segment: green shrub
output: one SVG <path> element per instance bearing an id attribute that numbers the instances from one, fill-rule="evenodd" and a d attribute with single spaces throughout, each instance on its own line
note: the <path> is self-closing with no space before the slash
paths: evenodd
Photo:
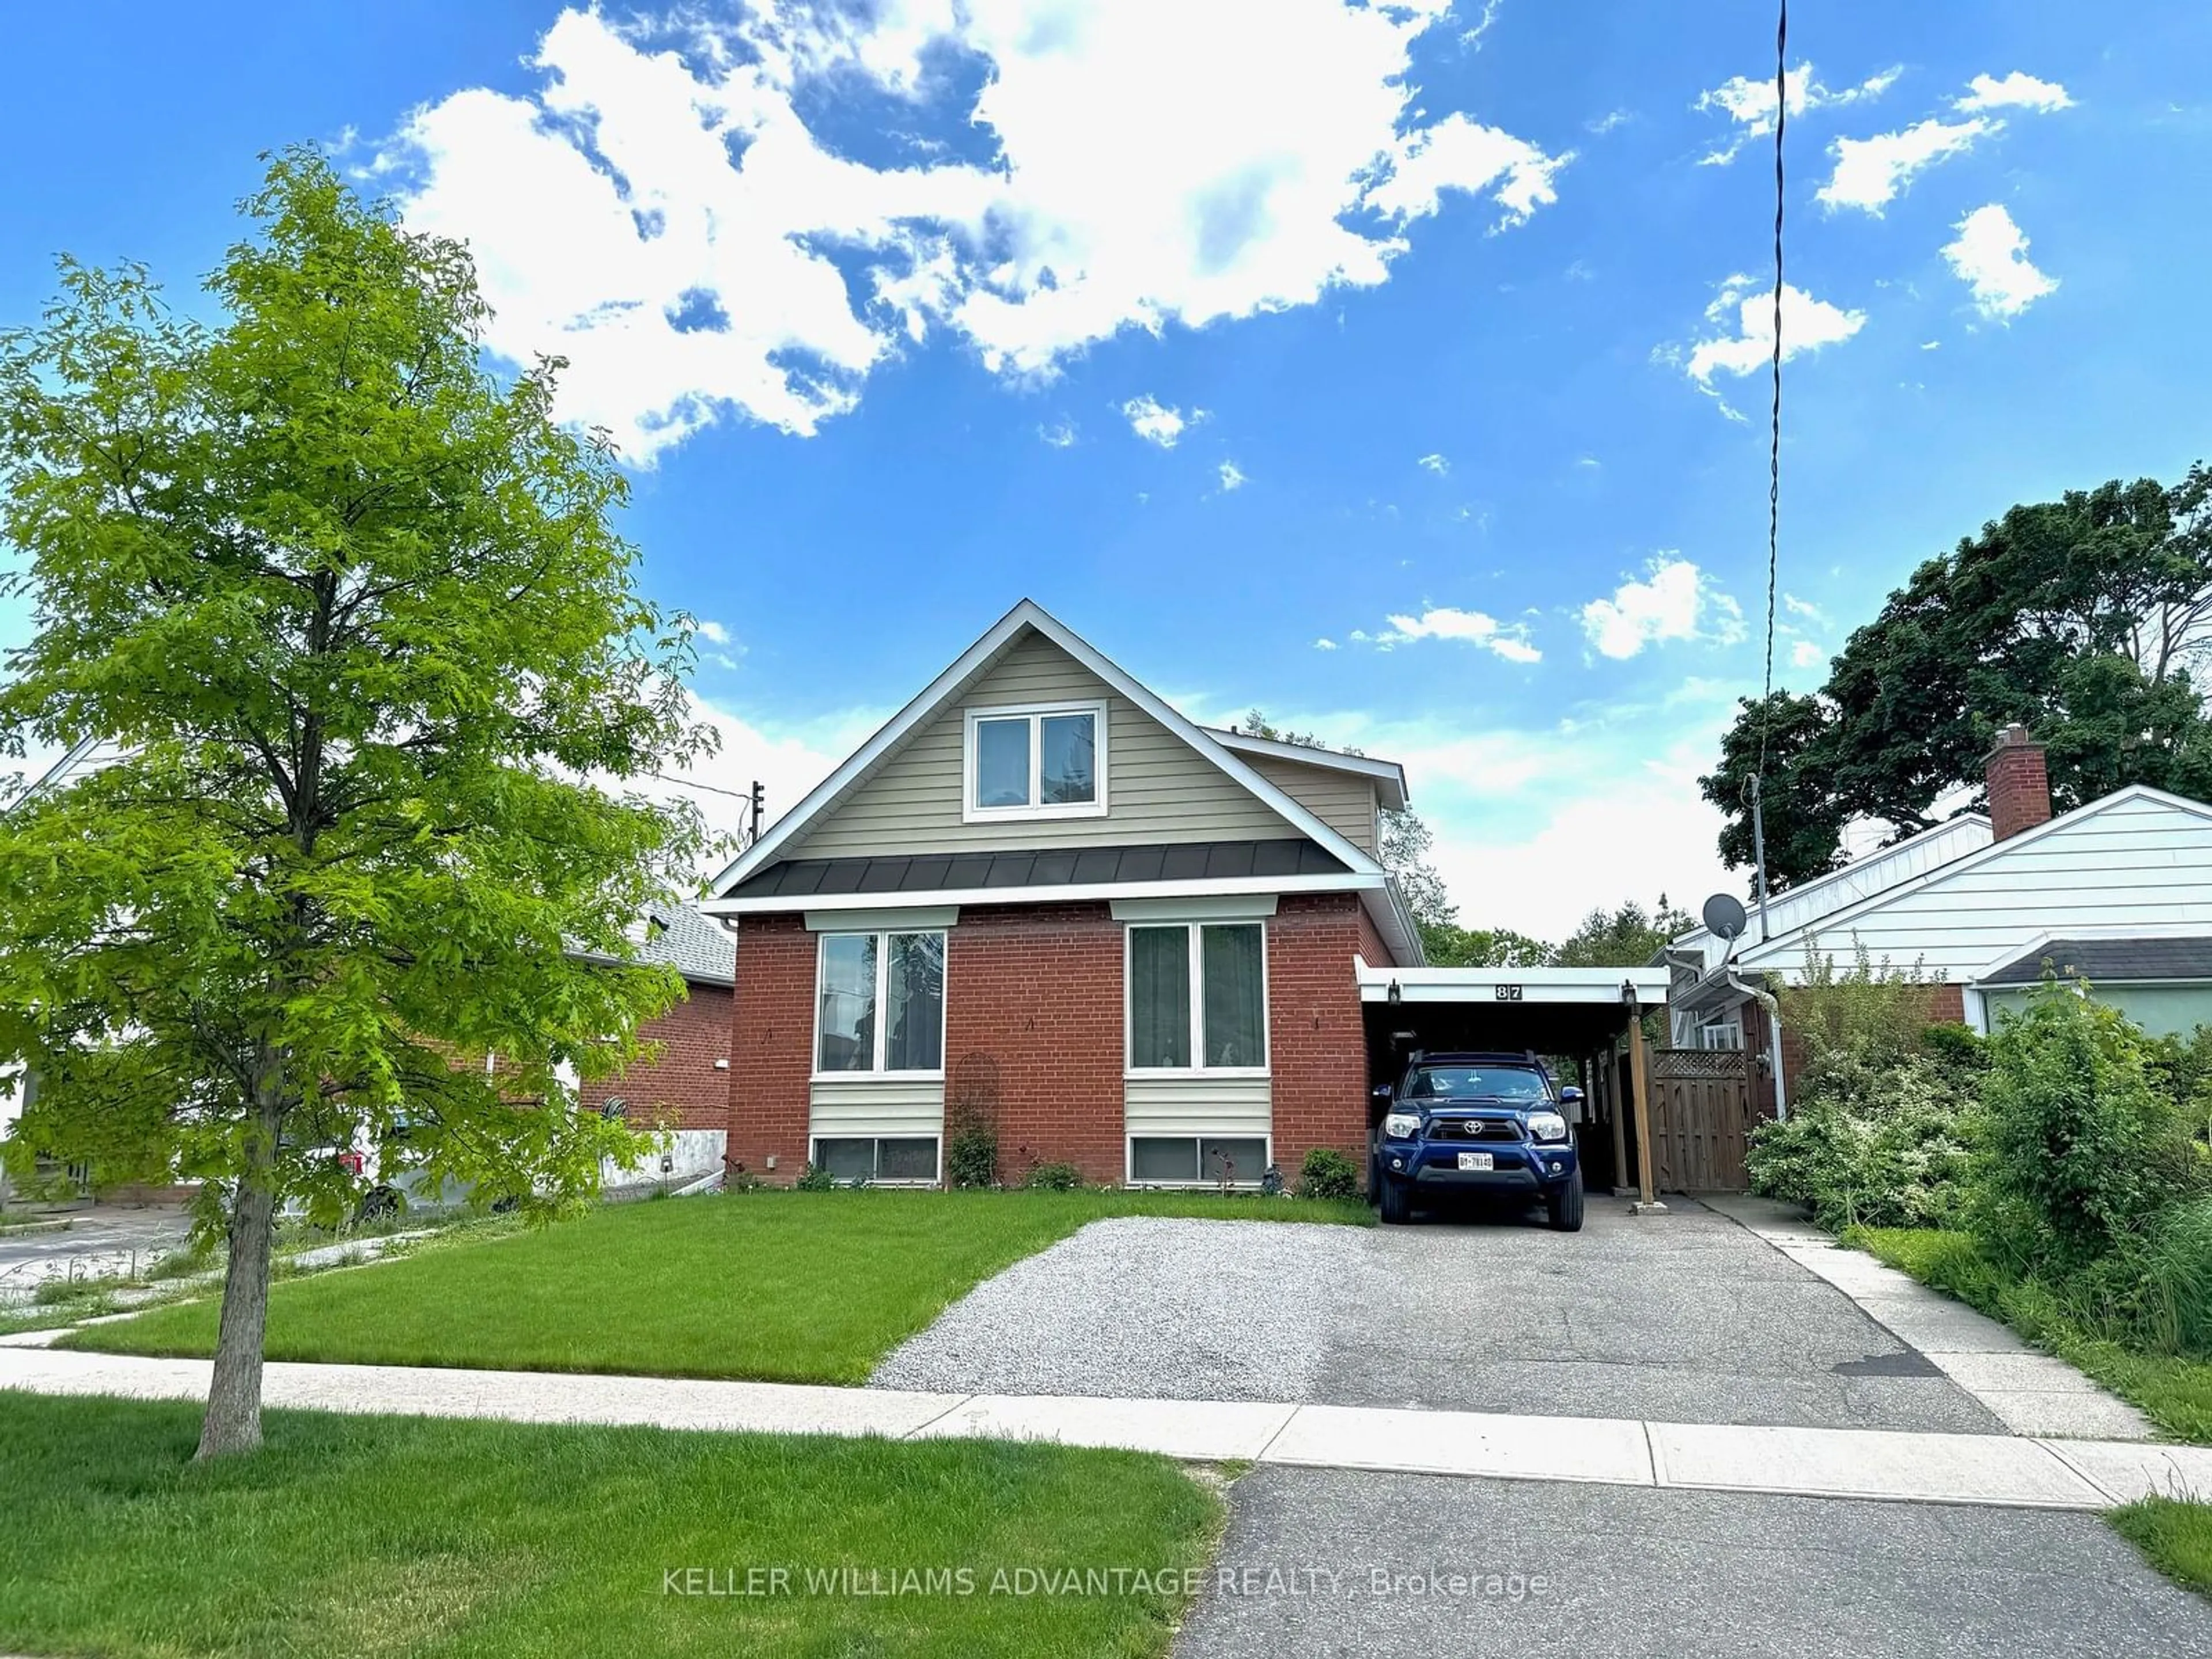
<path id="1" fill-rule="evenodd" d="M 2207 1189 L 2204 1150 L 2179 1101 L 2153 1085 L 2142 1034 L 2117 1011 L 2056 984 L 2048 984 L 2020 1016 L 2005 1020 L 1990 1046 L 1990 1067 L 1983 1090 L 1987 1128 L 1976 1179 L 1973 1229 L 1992 1257 L 2012 1259 L 2026 1273 L 2044 1272 L 2063 1282 L 2106 1261 L 2097 1293 L 2104 1297 L 2154 1253 L 2163 1211 Z"/>
<path id="2" fill-rule="evenodd" d="M 1874 1065 L 1863 1055 L 1836 1050 L 1817 1079 L 1809 1067 L 1798 1103 L 1787 1121 L 1765 1122 L 1754 1128 L 1747 1162 L 1754 1192 L 1809 1206 L 1823 1226 L 1938 1227 L 1955 1222 L 1964 1210 L 1971 1153 L 1971 1102 L 1941 1068 L 1925 1059 L 1906 1056 Z"/>
<path id="3" fill-rule="evenodd" d="M 837 1184 L 826 1167 L 817 1166 L 810 1163 L 801 1175 L 793 1184 L 796 1190 L 811 1192 L 832 1191 Z"/>
<path id="4" fill-rule="evenodd" d="M 988 1188 L 995 1183 L 999 1147 L 996 1133 L 984 1126 L 976 1125 L 956 1130 L 948 1139 L 945 1152 L 945 1170 L 948 1184 L 956 1188 Z"/>
<path id="5" fill-rule="evenodd" d="M 1032 1166 L 1024 1184 L 1031 1189 L 1075 1190 L 1083 1185 L 1080 1172 L 1073 1164 L 1064 1162 L 1040 1162 Z"/>
<path id="6" fill-rule="evenodd" d="M 1360 1189 L 1359 1176 L 1354 1164 L 1341 1152 L 1331 1148 L 1316 1147 L 1310 1150 L 1304 1159 L 1297 1189 L 1299 1196 L 1316 1199 L 1345 1199 L 1357 1197 Z"/>

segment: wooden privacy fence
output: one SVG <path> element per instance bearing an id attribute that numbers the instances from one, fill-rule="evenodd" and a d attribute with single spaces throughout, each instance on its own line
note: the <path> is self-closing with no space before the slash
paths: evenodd
<path id="1" fill-rule="evenodd" d="M 1741 1050 L 1656 1049 L 1650 1053 L 1650 1113 L 1654 1184 L 1663 1192 L 1735 1192 L 1747 1190 L 1746 1153 L 1753 1118 L 1748 1055 Z"/>

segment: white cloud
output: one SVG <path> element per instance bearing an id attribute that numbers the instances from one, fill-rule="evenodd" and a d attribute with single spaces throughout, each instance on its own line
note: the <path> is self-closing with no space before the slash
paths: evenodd
<path id="1" fill-rule="evenodd" d="M 1723 283 L 1706 313 L 1709 321 L 1725 325 L 1733 321 L 1735 332 L 1698 341 L 1685 355 L 1677 349 L 1672 354 L 1692 378 L 1711 391 L 1714 374 L 1747 375 L 1771 363 L 1775 346 L 1774 311 L 1771 291 L 1749 276 L 1737 275 Z M 1864 312 L 1846 311 L 1785 283 L 1784 289 L 1782 343 L 1784 361 L 1851 338 L 1865 325 Z"/>
<path id="2" fill-rule="evenodd" d="M 1233 491 L 1242 487 L 1247 481 L 1247 476 L 1233 460 L 1224 460 L 1218 465 L 1218 472 L 1221 490 L 1225 493 Z"/>
<path id="3" fill-rule="evenodd" d="M 1480 52 L 1483 39 L 1494 26 L 1504 0 L 1481 0 L 1481 9 L 1474 22 L 1461 33 L 1460 40 L 1462 45 Z"/>
<path id="4" fill-rule="evenodd" d="M 1593 647 L 1603 656 L 1616 659 L 1633 659 L 1649 644 L 1698 640 L 1731 644 L 1743 638 L 1743 619 L 1735 600 L 1717 590 L 1696 564 L 1675 556 L 1663 555 L 1651 561 L 1645 580 L 1623 581 L 1610 599 L 1601 598 L 1584 605 L 1580 614 L 1584 631 Z"/>
<path id="5" fill-rule="evenodd" d="M 1836 163 L 1832 178 L 1818 191 L 1815 198 L 1829 208 L 1853 207 L 1876 215 L 1909 185 L 1914 176 L 1933 164 L 1969 149 L 1979 138 L 2001 130 L 2001 122 L 1978 118 L 1954 123 L 1929 118 L 1905 130 L 1863 139 L 1839 138 L 1831 149 Z"/>
<path id="6" fill-rule="evenodd" d="M 1339 648 L 1337 643 L 1330 638 L 1324 636 L 1316 639 L 1314 642 L 1314 649 L 1334 652 Z"/>
<path id="7" fill-rule="evenodd" d="M 1633 112 L 1624 108 L 1613 110 L 1601 116 L 1591 118 L 1584 123 L 1585 130 L 1594 136 L 1603 137 L 1633 121 L 1636 118 Z"/>
<path id="8" fill-rule="evenodd" d="M 623 786 L 657 799 L 683 799 L 696 805 L 711 830 L 733 838 L 745 823 L 750 809 L 742 797 L 751 783 L 758 781 L 764 789 L 764 823 L 770 825 L 823 779 L 888 716 L 888 710 L 858 710 L 775 728 L 694 694 L 690 697 L 690 718 L 714 729 L 720 750 L 661 779 L 641 779 Z M 727 861 L 727 848 L 710 859 L 702 875 L 711 875 Z"/>
<path id="9" fill-rule="evenodd" d="M 1553 157 L 1528 142 L 1455 113 L 1395 143 L 1386 174 L 1365 193 L 1364 204 L 1401 223 L 1437 212 L 1447 189 L 1474 195 L 1490 191 L 1504 210 L 1499 227 L 1522 223 L 1539 208 L 1557 201 L 1554 181 L 1559 172 L 1574 159 L 1572 151 Z"/>
<path id="10" fill-rule="evenodd" d="M 1823 624 L 1826 621 L 1825 614 L 1819 606 L 1794 594 L 1784 592 L 1781 597 L 1783 609 L 1788 614 L 1803 618 L 1817 624 Z"/>
<path id="11" fill-rule="evenodd" d="M 732 412 L 802 435 L 854 406 L 872 369 L 913 343 L 949 331 L 997 372 L 1032 377 L 1128 327 L 1157 331 L 1312 303 L 1331 288 L 1382 283 L 1415 221 L 1452 190 L 1493 197 L 1510 224 L 1551 200 L 1560 158 L 1456 112 L 1431 121 L 1406 78 L 1413 44 L 1449 11 L 1436 0 L 1377 6 L 1329 0 L 890 0 L 865 11 L 803 0 L 761 0 L 735 18 L 692 7 L 645 18 L 563 11 L 529 59 L 540 84 L 522 94 L 467 88 L 414 112 L 370 166 L 413 228 L 468 238 L 494 314 L 486 342 L 502 358 L 568 357 L 558 410 L 566 420 L 604 425 L 635 463 Z M 832 99 L 838 111 L 876 110 L 869 129 L 825 143 L 814 121 Z"/>
<path id="12" fill-rule="evenodd" d="M 1189 424 L 1206 418 L 1206 410 L 1193 410 L 1187 418 L 1182 410 L 1164 404 L 1148 393 L 1125 402 L 1121 408 L 1136 435 L 1164 449 L 1173 449 Z"/>
<path id="13" fill-rule="evenodd" d="M 697 622 L 696 631 L 700 636 L 717 645 L 727 647 L 730 643 L 732 637 L 726 627 L 721 623 L 709 620 Z"/>
<path id="14" fill-rule="evenodd" d="M 1989 204 L 1973 210 L 1957 224 L 1958 237 L 1941 251 L 1952 269 L 1969 287 L 1975 304 L 1984 317 L 2008 321 L 2059 287 L 2059 283 L 2027 260 L 2028 240 L 2002 204 Z"/>
<path id="15" fill-rule="evenodd" d="M 1969 94 L 1954 100 L 1954 108 L 1966 112 L 2013 107 L 2045 113 L 2072 107 L 2074 101 L 2063 86 L 2015 70 L 1999 80 L 1985 73 L 1976 75 L 1969 83 Z"/>
<path id="16" fill-rule="evenodd" d="M 1449 459 L 1440 453 L 1432 453 L 1419 459 L 1417 465 L 1420 467 L 1441 477 L 1448 474 L 1451 467 Z"/>
<path id="17" fill-rule="evenodd" d="M 1356 629 L 1349 637 L 1386 651 L 1426 639 L 1475 645 L 1513 663 L 1531 664 L 1541 660 L 1541 652 L 1530 642 L 1526 624 L 1504 625 L 1487 614 L 1455 608 L 1431 606 L 1417 614 L 1392 614 L 1386 618 L 1387 628 L 1373 634 Z"/>
<path id="18" fill-rule="evenodd" d="M 1828 659 L 1828 653 L 1824 648 L 1810 641 L 1800 640 L 1792 646 L 1790 662 L 1798 668 L 1811 668 L 1823 665 Z"/>
<path id="19" fill-rule="evenodd" d="M 1736 125 L 1729 138 L 1700 158 L 1701 165 L 1725 165 L 1732 161 L 1747 143 L 1773 133 L 1779 101 L 1773 76 L 1756 78 L 1739 75 L 1702 94 L 1692 108 L 1701 112 L 1720 112 Z M 1789 114 L 1793 120 L 1819 107 L 1845 105 L 1880 97 L 1902 76 L 1902 66 L 1891 67 L 1856 85 L 1832 90 L 1815 80 L 1813 65 L 1807 61 L 1784 75 Z"/>
<path id="20" fill-rule="evenodd" d="M 1075 444 L 1077 434 L 1072 422 L 1064 419 L 1049 426 L 1041 424 L 1037 429 L 1040 439 L 1049 447 L 1056 448 L 1066 448 Z"/>

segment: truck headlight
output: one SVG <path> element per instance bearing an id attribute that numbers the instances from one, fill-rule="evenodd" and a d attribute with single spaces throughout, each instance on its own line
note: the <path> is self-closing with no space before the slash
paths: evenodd
<path id="1" fill-rule="evenodd" d="M 1530 1114 L 1528 1119 L 1528 1130 L 1533 1139 L 1539 1142 L 1563 1141 L 1567 1139 L 1568 1127 L 1562 1115 L 1553 1111 L 1537 1111 Z"/>
<path id="2" fill-rule="evenodd" d="M 1384 1116 L 1382 1126 L 1385 1139 L 1411 1139 L 1418 1134 L 1420 1121 L 1419 1115 L 1411 1113 L 1394 1112 Z"/>

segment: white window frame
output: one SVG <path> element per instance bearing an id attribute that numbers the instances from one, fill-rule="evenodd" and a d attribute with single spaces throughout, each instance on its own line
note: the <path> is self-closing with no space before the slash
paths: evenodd
<path id="1" fill-rule="evenodd" d="M 809 1145 L 810 1165 L 821 1167 L 820 1147 L 824 1139 L 866 1140 L 875 1145 L 874 1161 L 880 1163 L 880 1143 L 886 1139 L 933 1139 L 936 1147 L 936 1160 L 933 1175 L 927 1178 L 878 1178 L 872 1176 L 865 1185 L 879 1188 L 932 1188 L 942 1185 L 944 1171 L 945 1135 L 940 1132 L 929 1134 L 858 1132 L 811 1135 Z M 837 1074 L 848 1077 L 855 1074 Z"/>
<path id="2" fill-rule="evenodd" d="M 1212 1132 L 1187 1134 L 1181 1132 L 1135 1133 L 1125 1133 L 1125 1186 L 1134 1188 L 1161 1189 L 1218 1188 L 1222 1182 L 1204 1174 L 1204 1143 L 1208 1140 L 1261 1140 L 1266 1149 L 1263 1162 L 1249 1180 L 1241 1178 L 1231 1183 L 1231 1190 L 1258 1189 L 1267 1170 L 1275 1166 L 1272 1130 L 1257 1134 L 1246 1132 Z M 1164 1140 L 1189 1139 L 1197 1143 L 1200 1174 L 1195 1180 L 1178 1181 L 1137 1178 L 1133 1170 L 1133 1144 L 1137 1139 Z"/>
<path id="3" fill-rule="evenodd" d="M 963 723 L 963 822 L 990 822 L 1104 817 L 1108 811 L 1108 708 L 1103 700 L 1078 700 L 969 708 L 965 712 Z M 1042 803 L 1042 720 L 1052 715 L 1089 714 L 1094 721 L 1095 791 L 1093 801 L 1061 804 Z M 1019 805 L 987 808 L 979 805 L 980 774 L 979 724 L 983 721 L 1019 720 L 1029 722 L 1030 802 Z"/>
<path id="4" fill-rule="evenodd" d="M 888 1042 L 888 939 L 892 935 L 934 934 L 939 939 L 945 965 L 945 981 L 940 1000 L 940 1060 L 943 1056 L 945 1024 L 949 1021 L 951 963 L 946 930 L 941 927 L 893 927 L 824 932 L 817 935 L 816 987 L 814 992 L 810 1074 L 812 1083 L 844 1083 L 942 1081 L 945 1074 L 943 1066 L 926 1070 L 886 1070 L 883 1065 Z M 823 971 L 829 940 L 855 937 L 877 939 L 874 992 L 876 1012 L 872 1068 L 863 1071 L 821 1071 L 822 1006 Z"/>
<path id="5" fill-rule="evenodd" d="M 1267 924 L 1261 919 L 1207 917 L 1175 919 L 1164 917 L 1125 923 L 1124 974 L 1124 1080 L 1164 1078 L 1268 1079 L 1272 1076 L 1271 981 Z M 1261 1038 L 1265 1061 L 1255 1066 L 1216 1066 L 1205 1064 L 1202 929 L 1211 927 L 1248 927 L 1258 929 L 1261 947 Z M 1191 1066 L 1137 1066 L 1133 1059 L 1133 944 L 1131 935 L 1137 930 L 1183 927 L 1188 936 Z"/>

